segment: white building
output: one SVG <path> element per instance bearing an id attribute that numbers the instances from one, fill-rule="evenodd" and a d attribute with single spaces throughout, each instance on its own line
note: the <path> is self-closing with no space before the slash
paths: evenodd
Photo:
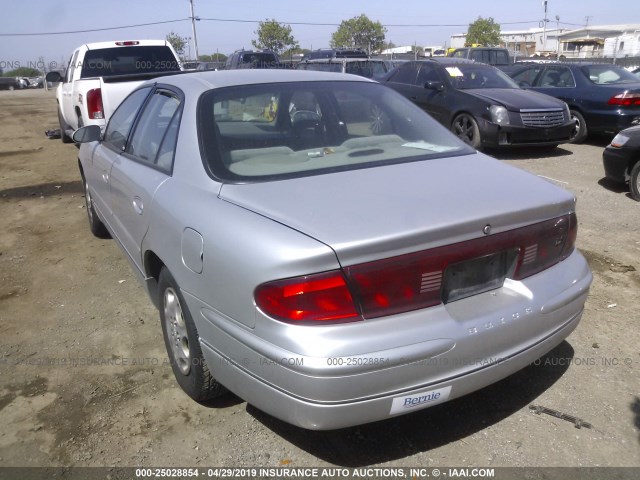
<path id="1" fill-rule="evenodd" d="M 505 47 L 517 55 L 528 56 L 535 54 L 537 52 L 556 52 L 558 47 L 558 41 L 559 33 L 562 34 L 568 30 L 564 29 L 555 29 L 547 28 L 546 32 L 541 28 L 532 28 L 527 30 L 505 31 L 500 32 L 501 41 L 500 46 Z M 466 33 L 451 35 L 451 48 L 457 48 L 464 47 L 466 42 Z"/>
<path id="2" fill-rule="evenodd" d="M 640 56 L 640 24 L 623 24 L 617 25 L 591 26 L 567 32 L 560 36 L 561 49 L 560 54 L 568 58 L 582 58 L 605 57 L 619 58 Z"/>

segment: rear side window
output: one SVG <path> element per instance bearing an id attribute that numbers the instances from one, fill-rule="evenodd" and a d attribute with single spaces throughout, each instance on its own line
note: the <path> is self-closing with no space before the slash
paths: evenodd
<path id="1" fill-rule="evenodd" d="M 157 166 L 165 170 L 170 170 L 175 146 L 175 138 L 171 138 L 167 142 L 167 136 L 172 137 L 177 136 L 177 118 L 181 100 L 174 93 L 164 90 L 158 90 L 151 96 L 144 109 L 137 124 L 131 139 L 127 146 L 126 152 L 145 163 Z"/>
<path id="2" fill-rule="evenodd" d="M 146 87 L 135 91 L 125 99 L 115 111 L 110 120 L 105 131 L 104 139 L 104 143 L 119 151 L 124 150 L 125 145 L 135 119 L 140 108 L 149 94 L 151 87 Z"/>
<path id="3" fill-rule="evenodd" d="M 81 78 L 100 77 L 106 77 L 118 75 L 172 71 L 180 70 L 180 66 L 169 47 L 162 45 L 157 46 L 125 46 L 87 51 L 83 60 Z"/>

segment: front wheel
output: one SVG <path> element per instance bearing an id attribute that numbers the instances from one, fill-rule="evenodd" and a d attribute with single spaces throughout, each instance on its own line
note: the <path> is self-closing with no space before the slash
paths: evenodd
<path id="1" fill-rule="evenodd" d="M 209 401 L 226 393 L 226 389 L 213 378 L 203 356 L 197 330 L 177 283 L 168 270 L 163 266 L 159 277 L 158 286 L 161 323 L 165 344 L 174 375 L 179 385 L 187 395 L 197 402 L 205 404 Z"/>
<path id="2" fill-rule="evenodd" d="M 471 115 L 464 113 L 456 116 L 452 122 L 451 131 L 459 137 L 463 141 L 474 148 L 479 149 L 481 145 L 481 138 L 479 128 L 477 123 Z"/>
<path id="3" fill-rule="evenodd" d="M 631 197 L 636 201 L 640 201 L 640 161 L 638 161 L 631 170 L 630 178 L 629 181 Z"/>
<path id="4" fill-rule="evenodd" d="M 584 118 L 579 111 L 571 110 L 570 113 L 571 119 L 575 121 L 575 126 L 571 133 L 569 142 L 575 144 L 584 142 L 588 136 L 588 132 L 586 122 Z"/>

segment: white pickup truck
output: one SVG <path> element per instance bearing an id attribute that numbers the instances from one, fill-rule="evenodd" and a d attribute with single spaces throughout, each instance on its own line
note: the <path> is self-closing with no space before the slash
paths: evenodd
<path id="1" fill-rule="evenodd" d="M 47 82 L 59 82 L 56 93 L 62 142 L 67 143 L 72 142 L 71 136 L 77 128 L 87 125 L 97 125 L 104 128 L 111 114 L 130 92 L 141 83 L 151 78 L 181 71 L 182 67 L 176 53 L 170 44 L 163 40 L 135 40 L 133 41 L 116 41 L 85 44 L 79 47 L 73 52 L 64 77 L 58 72 L 49 72 L 46 77 Z"/>

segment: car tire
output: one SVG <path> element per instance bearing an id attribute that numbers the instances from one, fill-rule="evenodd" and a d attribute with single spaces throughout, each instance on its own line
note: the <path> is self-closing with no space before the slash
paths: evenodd
<path id="1" fill-rule="evenodd" d="M 451 131 L 463 141 L 469 145 L 476 149 L 480 149 L 481 145 L 481 140 L 480 131 L 477 123 L 473 117 L 469 114 L 464 113 L 456 116 L 452 122 Z"/>
<path id="2" fill-rule="evenodd" d="M 576 124 L 574 128 L 571 133 L 569 143 L 577 144 L 585 141 L 588 135 L 588 131 L 586 122 L 584 118 L 579 111 L 571 110 L 570 115 L 571 119 L 575 120 Z"/>
<path id="3" fill-rule="evenodd" d="M 160 317 L 165 344 L 174 375 L 178 383 L 185 393 L 198 403 L 205 404 L 227 392 L 226 388 L 216 381 L 207 365 L 202 353 L 197 330 L 177 283 L 166 267 L 162 267 L 158 282 L 158 286 Z"/>
<path id="4" fill-rule="evenodd" d="M 637 161 L 631 170 L 629 182 L 630 193 L 632 198 L 637 201 L 640 201 L 640 161 Z"/>
<path id="5" fill-rule="evenodd" d="M 68 127 L 63 118 L 60 109 L 58 109 L 58 117 L 62 143 L 68 144 L 69 143 L 73 143 L 73 141 L 71 137 L 66 134 L 66 130 Z"/>
<path id="6" fill-rule="evenodd" d="M 15 86 L 13 85 L 9 85 L 8 89 L 9 91 L 13 91 L 15 90 Z"/>
<path id="7" fill-rule="evenodd" d="M 87 183 L 83 175 L 82 179 L 84 192 L 85 192 L 85 202 L 90 230 L 95 237 L 105 239 L 110 237 L 109 232 L 104 224 L 98 216 L 93 204 L 92 197 Z"/>

